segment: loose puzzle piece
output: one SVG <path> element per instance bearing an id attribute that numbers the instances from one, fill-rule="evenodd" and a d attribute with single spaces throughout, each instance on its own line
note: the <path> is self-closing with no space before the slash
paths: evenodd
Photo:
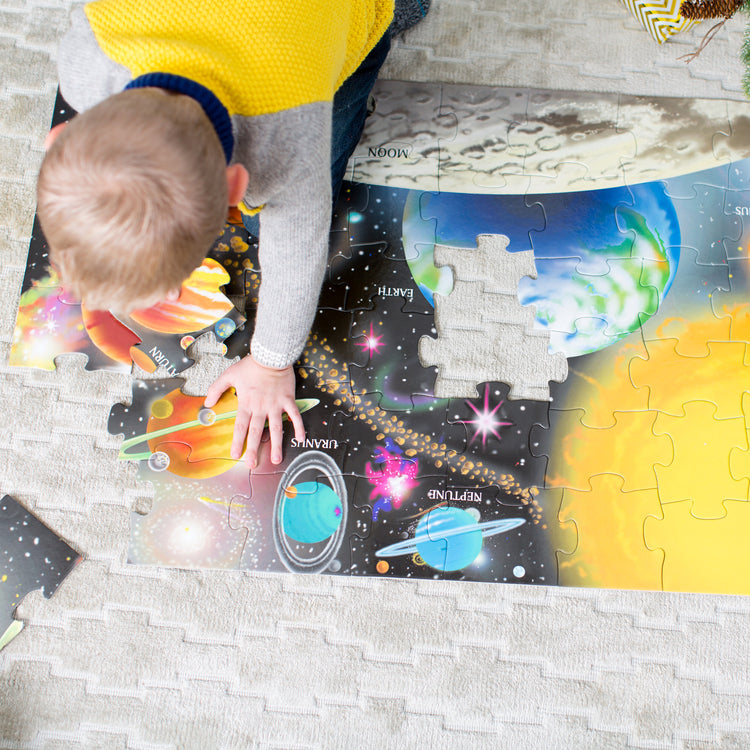
<path id="1" fill-rule="evenodd" d="M 231 392 L 210 413 L 175 380 L 135 381 L 132 405 L 113 407 L 109 430 L 125 434 L 121 459 L 138 461 L 139 476 L 153 485 L 151 512 L 133 515 L 129 561 L 140 564 L 595 586 L 750 591 L 747 577 L 724 572 L 718 584 L 697 571 L 703 561 L 745 569 L 741 533 L 750 481 L 746 383 L 750 321 L 746 299 L 750 285 L 750 131 L 737 125 L 750 113 L 746 104 L 382 81 L 375 88 L 376 104 L 333 213 L 330 263 L 311 337 L 298 365 L 298 392 L 307 439 L 298 442 L 286 423 L 284 463 L 272 466 L 265 443 L 254 473 L 228 455 L 236 407 Z M 43 253 L 31 252 L 14 348 L 28 343 L 24 364 L 49 363 L 64 350 L 88 351 L 90 368 L 110 362 L 85 332 L 119 326 L 125 354 L 167 352 L 139 321 L 91 318 L 86 326 L 78 309 L 62 300 Z M 229 353 L 246 353 L 262 270 L 257 261 L 258 226 L 248 232 L 234 215 L 211 255 L 227 275 L 219 287 L 248 325 L 226 341 Z M 26 341 L 19 333 L 33 316 L 36 333 Z M 711 543 L 703 556 L 702 534 Z"/>
<path id="2" fill-rule="evenodd" d="M 26 594 L 39 588 L 46 598 L 50 598 L 62 581 L 82 558 L 78 553 L 38 519 L 26 510 L 12 497 L 5 495 L 0 501 L 0 548 L 4 554 L 0 568 L 0 598 L 3 608 L 0 624 L 0 650 L 23 628 L 23 623 L 13 618 L 13 613 Z"/>

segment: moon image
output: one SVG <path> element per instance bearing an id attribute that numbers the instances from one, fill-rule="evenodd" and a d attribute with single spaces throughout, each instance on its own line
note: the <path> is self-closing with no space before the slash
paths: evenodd
<path id="1" fill-rule="evenodd" d="M 307 573 L 316 573 L 335 568 L 342 543 L 346 539 L 347 519 L 347 491 L 339 467 L 329 455 L 318 451 L 307 451 L 293 460 L 282 476 L 275 496 L 273 518 L 273 538 L 278 553 L 285 567 L 292 572 Z"/>
<path id="2" fill-rule="evenodd" d="M 430 511 L 420 520 L 413 538 L 387 546 L 376 552 L 376 557 L 385 558 L 418 553 L 427 565 L 440 571 L 451 571 L 460 570 L 473 563 L 481 550 L 484 538 L 511 530 L 525 523 L 525 519 L 519 518 L 500 519 L 482 523 L 478 523 L 473 515 L 467 511 L 454 507 L 439 507 Z"/>

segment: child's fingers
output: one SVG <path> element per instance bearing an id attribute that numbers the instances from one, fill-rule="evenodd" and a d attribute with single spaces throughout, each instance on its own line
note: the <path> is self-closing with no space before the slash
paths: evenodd
<path id="1" fill-rule="evenodd" d="M 268 416 L 268 424 L 271 447 L 271 460 L 273 464 L 277 464 L 281 462 L 282 458 L 283 428 L 282 417 L 282 412 L 276 412 Z"/>
<path id="2" fill-rule="evenodd" d="M 242 455 L 242 450 L 248 430 L 248 426 L 250 419 L 249 413 L 245 410 L 239 410 L 235 419 L 235 425 L 233 435 L 233 439 L 230 451 L 231 457 L 236 460 L 240 459 Z M 248 443 L 248 452 L 251 446 Z M 250 458 L 248 455 L 248 464 Z"/>
<path id="3" fill-rule="evenodd" d="M 213 407 L 229 386 L 228 379 L 225 373 L 219 376 L 208 389 L 206 395 L 204 402 L 205 407 L 209 408 Z"/>
<path id="4" fill-rule="evenodd" d="M 294 427 L 295 437 L 297 441 L 302 442 L 305 438 L 305 430 L 301 415 L 295 402 L 293 400 L 285 410 L 289 419 Z"/>
<path id="5" fill-rule="evenodd" d="M 247 435 L 247 461 L 250 468 L 253 469 L 257 466 L 257 455 L 265 423 L 265 415 L 254 412 L 249 421 L 249 426 L 246 431 Z"/>

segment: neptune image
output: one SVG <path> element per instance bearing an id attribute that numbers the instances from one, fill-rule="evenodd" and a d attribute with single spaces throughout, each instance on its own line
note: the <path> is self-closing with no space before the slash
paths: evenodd
<path id="1" fill-rule="evenodd" d="M 480 523 L 471 512 L 457 507 L 442 506 L 434 508 L 425 514 L 418 524 L 413 538 L 384 547 L 376 552 L 377 557 L 384 558 L 417 553 L 428 566 L 437 570 L 450 572 L 463 569 L 474 563 L 482 548 L 484 538 L 509 531 L 525 523 L 524 518 L 506 518 Z"/>
<path id="2" fill-rule="evenodd" d="M 643 320 L 654 315 L 671 285 L 679 260 L 680 229 L 675 209 L 661 181 L 638 185 L 567 193 L 528 195 L 488 195 L 410 192 L 405 203 L 403 221 L 403 249 L 418 288 L 432 305 L 434 294 L 450 294 L 453 276 L 449 268 L 436 268 L 432 260 L 435 243 L 473 250 L 478 234 L 503 234 L 509 238 L 508 252 L 533 250 L 538 278 L 524 277 L 519 286 L 520 303 L 536 307 L 536 325 L 550 332 L 550 352 L 560 351 L 570 358 L 602 349 L 636 330 Z"/>

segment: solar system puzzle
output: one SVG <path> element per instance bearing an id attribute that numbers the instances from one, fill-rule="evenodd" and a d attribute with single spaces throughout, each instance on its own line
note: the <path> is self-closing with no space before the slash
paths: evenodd
<path id="1" fill-rule="evenodd" d="M 154 486 L 151 511 L 133 515 L 128 559 L 133 564 L 747 594 L 750 589 L 750 443 L 750 320 L 748 262 L 750 195 L 750 103 L 379 81 L 371 114 L 334 213 L 329 267 L 313 331 L 298 365 L 298 400 L 308 436 L 299 444 L 287 426 L 283 465 L 272 466 L 264 450 L 257 471 L 228 457 L 237 399 L 229 392 L 211 410 L 181 389 L 194 338 L 212 330 L 231 357 L 248 351 L 258 282 L 257 240 L 233 216 L 205 262 L 185 283 L 180 298 L 126 319 L 83 309 L 65 296 L 47 264 L 44 239 L 34 230 L 10 362 L 51 369 L 58 353 L 84 351 L 92 368 L 164 367 L 170 378 L 134 381 L 132 403 L 113 405 L 108 430 L 124 436 L 119 459 L 137 462 L 139 476 Z M 70 116 L 60 99 L 56 119 Z"/>

